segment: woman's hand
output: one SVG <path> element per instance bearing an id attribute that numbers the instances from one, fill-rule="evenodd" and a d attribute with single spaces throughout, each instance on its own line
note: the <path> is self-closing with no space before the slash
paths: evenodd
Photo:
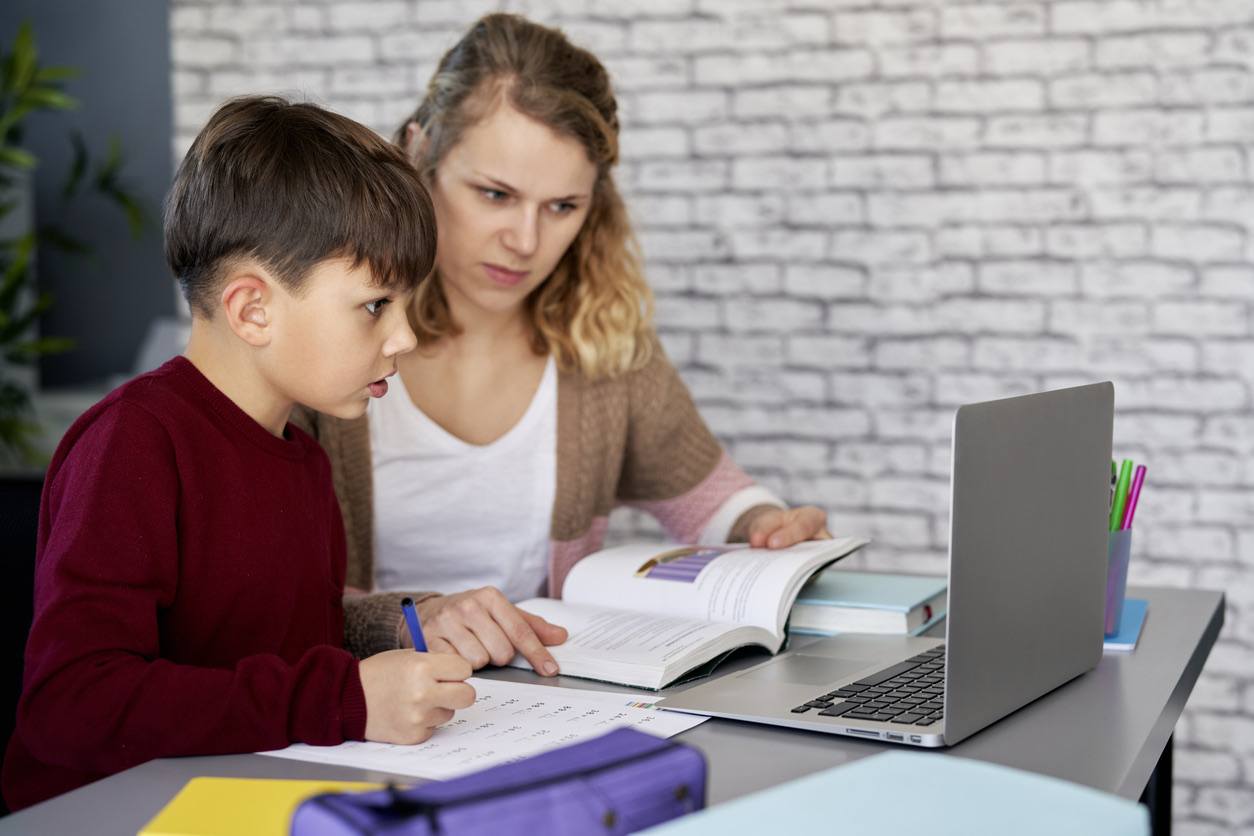
<path id="1" fill-rule="evenodd" d="M 821 509 L 812 505 L 788 509 L 774 509 L 762 512 L 752 519 L 749 530 L 749 544 L 756 548 L 781 549 L 807 540 L 824 539 L 831 539 L 831 535 L 826 528 L 826 513 Z"/>
<path id="2" fill-rule="evenodd" d="M 496 587 L 484 587 L 455 594 L 436 596 L 419 602 L 416 606 L 428 648 L 433 653 L 446 652 L 457 653 L 477 670 L 490 662 L 496 665 L 507 664 L 520 652 L 538 673 L 548 676 L 558 673 L 557 663 L 544 646 L 560 644 L 567 639 L 567 630 L 514 606 Z M 403 631 L 402 646 L 413 647 L 408 632 Z"/>

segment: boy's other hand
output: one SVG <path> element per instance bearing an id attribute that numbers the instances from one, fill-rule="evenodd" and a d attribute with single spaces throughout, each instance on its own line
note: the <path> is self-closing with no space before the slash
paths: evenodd
<path id="1" fill-rule="evenodd" d="M 498 665 L 507 664 L 520 652 L 538 673 L 548 676 L 558 673 L 557 663 L 544 646 L 564 643 L 568 636 L 566 629 L 514 606 L 496 587 L 485 587 L 459 593 L 428 598 L 416 604 L 426 644 L 431 651 L 456 653 L 477 669 L 491 663 Z M 402 634 L 403 645 L 413 646 L 407 633 Z"/>
<path id="2" fill-rule="evenodd" d="M 473 672 L 468 662 L 457 655 L 394 650 L 377 654 L 361 661 L 359 671 L 367 708 L 365 740 L 401 744 L 417 744 L 427 740 L 436 728 L 452 718 L 455 710 L 469 707 L 475 702 L 475 690 L 465 680 Z"/>
<path id="3" fill-rule="evenodd" d="M 788 547 L 808 540 L 831 539 L 831 535 L 826 528 L 827 516 L 822 509 L 812 506 L 806 506 L 790 509 L 775 509 L 761 513 L 751 521 L 749 533 L 749 542 L 752 547 L 776 549 Z"/>

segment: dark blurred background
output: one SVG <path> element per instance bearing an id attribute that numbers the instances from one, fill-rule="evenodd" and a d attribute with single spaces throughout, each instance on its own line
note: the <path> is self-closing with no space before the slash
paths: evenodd
<path id="1" fill-rule="evenodd" d="M 72 65 L 81 71 L 64 89 L 82 103 L 75 111 L 32 114 L 22 145 L 39 158 L 34 187 L 36 224 L 54 223 L 90 245 L 94 253 L 85 258 L 41 246 L 36 269 L 40 289 L 52 292 L 58 301 L 41 323 L 41 334 L 74 338 L 75 350 L 43 358 L 39 367 L 43 389 L 96 384 L 134 371 L 138 348 L 154 318 L 175 312 L 175 291 L 162 257 L 159 207 L 172 176 L 172 108 L 168 0 L 6 0 L 0 4 L 0 40 L 8 47 L 23 20 L 31 21 L 42 65 Z M 139 239 L 132 238 L 123 213 L 107 200 L 88 191 L 65 205 L 59 196 L 74 153 L 69 136 L 74 129 L 81 133 L 94 160 L 105 159 L 112 135 L 118 137 L 125 155 L 122 180 L 148 211 L 149 224 Z"/>
<path id="2" fill-rule="evenodd" d="M 159 207 L 172 176 L 172 122 L 169 9 L 167 0 L 94 0 L 84 3 L 61 0 L 5 0 L 0 5 L 0 41 L 8 52 L 23 21 L 31 21 L 41 66 L 66 65 L 78 68 L 79 75 L 65 84 L 65 91 L 82 103 L 73 111 L 31 114 L 21 145 L 41 161 L 32 176 L 36 227 L 55 225 L 91 248 L 90 256 L 74 255 L 43 245 L 36 255 L 35 277 L 40 290 L 52 293 L 57 301 L 40 323 L 40 335 L 72 338 L 77 345 L 72 351 L 40 358 L 39 377 L 42 391 L 75 390 L 97 393 L 135 370 L 139 348 L 153 321 L 175 313 L 175 291 L 162 257 Z M 9 740 L 20 683 L 22 654 L 31 618 L 33 564 L 41 474 L 35 470 L 0 474 L 0 553 L 4 574 L 0 623 L 0 753 Z M 72 131 L 81 133 L 92 161 L 107 158 L 111 139 L 116 136 L 124 154 L 121 182 L 139 201 L 148 218 L 141 235 L 134 237 L 120 208 L 88 187 L 71 202 L 60 197 L 73 158 Z M 76 400 L 69 410 L 80 411 Z"/>

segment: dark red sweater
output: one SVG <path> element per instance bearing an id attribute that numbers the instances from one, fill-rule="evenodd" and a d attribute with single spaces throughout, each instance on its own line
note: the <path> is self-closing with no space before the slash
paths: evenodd
<path id="1" fill-rule="evenodd" d="M 326 456 L 310 437 L 289 425 L 286 439 L 271 435 L 211 384 L 189 361 L 180 357 L 120 387 L 78 419 L 60 443 L 48 470 L 40 507 L 33 623 L 25 654 L 24 685 L 15 729 L 3 765 L 4 800 L 15 810 L 156 757 L 249 752 L 283 747 L 292 742 L 331 744 L 363 737 L 367 710 L 355 660 L 342 647 L 345 538 Z"/>

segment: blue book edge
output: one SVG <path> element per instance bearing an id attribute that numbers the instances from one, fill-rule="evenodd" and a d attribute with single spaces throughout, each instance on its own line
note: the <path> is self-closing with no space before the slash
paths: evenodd
<path id="1" fill-rule="evenodd" d="M 809 606 L 829 606 L 850 609 L 871 609 L 907 613 L 947 591 L 947 578 L 942 576 L 854 570 L 828 569 L 816 574 L 800 591 L 794 603 Z M 877 587 L 887 586 L 899 597 L 903 586 L 910 591 L 909 599 L 884 600 L 877 597 L 883 591 Z M 852 585 L 854 592 L 841 588 L 842 583 Z M 856 597 L 860 595 L 872 595 L 872 600 Z"/>
<path id="2" fill-rule="evenodd" d="M 1134 650 L 1139 639 L 1148 612 L 1148 602 L 1144 599 L 1134 599 L 1130 598 L 1125 600 L 1118 631 L 1115 635 L 1105 638 L 1103 646 L 1104 650 L 1125 652 Z"/>
<path id="3" fill-rule="evenodd" d="M 892 633 L 883 635 L 906 635 L 919 636 L 946 619 L 948 612 L 942 612 L 907 633 Z M 808 636 L 834 636 L 846 631 L 827 631 L 805 628 L 795 628 L 788 626 L 787 633 Z"/>

